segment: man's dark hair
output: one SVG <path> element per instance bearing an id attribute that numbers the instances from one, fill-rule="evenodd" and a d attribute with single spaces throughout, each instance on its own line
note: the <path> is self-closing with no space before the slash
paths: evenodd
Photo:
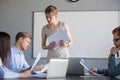
<path id="1" fill-rule="evenodd" d="M 116 27 L 114 30 L 113 28 L 112 34 L 118 33 L 118 36 L 120 36 L 120 26 Z"/>

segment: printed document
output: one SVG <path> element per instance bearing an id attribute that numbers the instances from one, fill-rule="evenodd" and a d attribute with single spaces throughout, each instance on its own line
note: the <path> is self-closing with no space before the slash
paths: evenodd
<path id="1" fill-rule="evenodd" d="M 31 68 L 31 72 L 33 69 L 36 65 L 40 59 L 41 57 L 41 53 L 39 52 L 36 58 L 34 63 Z"/>
<path id="2" fill-rule="evenodd" d="M 61 40 L 65 41 L 63 42 L 68 42 L 69 40 L 68 36 L 65 31 L 61 28 L 57 30 L 54 34 L 47 38 L 47 39 L 50 44 L 53 40 L 54 41 L 56 42 L 55 49 L 56 49 L 60 47 L 59 42 Z"/>
<path id="3" fill-rule="evenodd" d="M 89 71 L 88 67 L 84 64 L 83 63 L 81 60 L 80 63 L 87 71 Z M 94 72 L 91 73 L 96 76 L 102 76 Z"/>

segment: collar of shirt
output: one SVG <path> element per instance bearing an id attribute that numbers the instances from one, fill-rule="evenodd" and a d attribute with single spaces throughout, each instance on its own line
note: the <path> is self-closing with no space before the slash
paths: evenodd
<path id="1" fill-rule="evenodd" d="M 16 46 L 13 45 L 12 48 L 14 48 L 15 53 L 18 54 L 23 53 L 23 51 L 19 51 L 16 47 Z"/>

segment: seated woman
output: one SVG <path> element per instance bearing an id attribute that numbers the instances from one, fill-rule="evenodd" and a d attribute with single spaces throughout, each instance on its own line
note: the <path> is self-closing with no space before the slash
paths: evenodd
<path id="1" fill-rule="evenodd" d="M 31 71 L 29 70 L 23 71 L 25 72 L 17 73 L 13 72 L 6 67 L 7 59 L 7 57 L 11 55 L 10 42 L 10 38 L 9 34 L 4 32 L 0 32 L 0 77 L 3 78 L 15 78 L 26 77 L 30 77 Z"/>

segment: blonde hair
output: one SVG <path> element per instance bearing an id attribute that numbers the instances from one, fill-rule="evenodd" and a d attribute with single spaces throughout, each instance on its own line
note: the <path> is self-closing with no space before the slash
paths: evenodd
<path id="1" fill-rule="evenodd" d="M 49 5 L 45 10 L 45 14 L 49 14 L 56 15 L 57 13 L 57 8 L 55 6 L 51 5 Z"/>
<path id="2" fill-rule="evenodd" d="M 25 38 L 33 39 L 32 38 L 27 32 L 20 32 L 18 33 L 17 33 L 15 41 L 16 43 L 18 41 L 20 37 Z"/>

